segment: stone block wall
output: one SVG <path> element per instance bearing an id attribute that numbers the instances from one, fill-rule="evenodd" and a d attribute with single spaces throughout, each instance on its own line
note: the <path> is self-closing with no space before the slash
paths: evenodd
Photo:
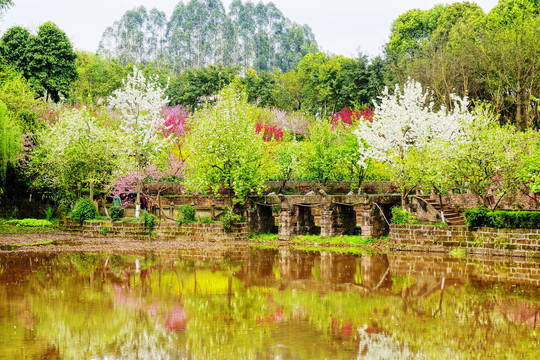
<path id="1" fill-rule="evenodd" d="M 447 195 L 442 195 L 443 204 L 450 205 L 456 207 L 460 209 L 467 209 L 474 208 L 482 204 L 478 196 L 471 194 L 449 194 Z M 539 210 L 538 206 L 532 198 L 528 196 L 519 194 L 515 196 L 509 197 L 504 198 L 500 203 L 500 207 L 504 209 L 516 209 L 515 203 L 520 205 L 518 206 L 524 210 Z M 438 196 L 433 196 L 433 198 L 438 198 Z"/>
<path id="2" fill-rule="evenodd" d="M 329 181 L 324 184 L 316 181 L 287 181 L 284 190 L 287 191 L 295 191 L 300 194 L 318 190 L 318 189 L 323 188 L 330 194 L 345 194 L 351 191 L 351 184 L 354 189 L 357 189 L 357 182 L 352 183 L 349 181 Z M 377 193 L 389 193 L 393 188 L 394 183 L 387 181 L 364 181 L 362 184 L 362 190 L 366 187 L 372 188 Z M 278 192 L 282 185 L 282 181 L 265 181 L 265 192 Z"/>
<path id="3" fill-rule="evenodd" d="M 196 207 L 212 207 L 210 206 L 222 207 L 229 206 L 229 199 L 225 197 L 203 196 L 198 195 L 196 196 L 184 196 L 181 195 L 177 196 L 173 196 L 161 197 L 161 203 L 168 206 L 172 204 L 175 206 L 188 205 L 192 205 Z M 150 200 L 153 206 L 158 206 L 159 204 L 157 196 L 151 196 Z"/>
<path id="4" fill-rule="evenodd" d="M 152 197 L 150 199 L 150 208 L 149 212 L 157 216 L 164 215 L 162 216 L 174 219 L 178 217 L 178 210 L 181 205 L 193 205 L 197 214 L 196 216 L 202 218 L 209 218 L 216 219 L 220 217 L 225 211 L 226 206 L 224 200 L 217 201 L 216 198 L 206 196 L 202 197 L 192 196 L 193 197 L 181 196 L 176 197 L 163 197 L 161 203 L 161 209 L 156 198 Z M 125 212 L 124 217 L 135 217 L 135 205 L 128 205 L 124 207 Z M 100 214 L 104 216 L 107 214 L 100 208 Z M 160 215 L 160 209 L 163 212 Z"/>
<path id="5" fill-rule="evenodd" d="M 529 257 L 540 257 L 540 229 L 505 229 L 483 228 L 470 228 L 466 226 L 443 226 L 421 225 L 392 225 L 390 229 L 388 244 L 391 250 L 438 252 L 446 253 L 457 247 L 465 248 L 468 253 L 486 255 Z"/>
<path id="6" fill-rule="evenodd" d="M 151 239 L 158 240 L 182 240 L 205 241 L 236 241 L 245 240 L 248 236 L 246 223 L 233 224 L 233 230 L 230 234 L 225 231 L 221 223 L 190 223 L 179 225 L 173 222 L 163 222 L 154 227 L 154 233 Z M 148 240 L 149 238 L 147 230 L 142 224 L 129 222 L 95 221 L 84 221 L 82 227 L 76 222 L 68 218 L 63 218 L 60 224 L 60 230 L 77 233 L 83 236 L 92 237 L 112 237 L 129 238 L 143 240 Z M 102 234 L 104 226 L 108 228 L 106 235 Z"/>
<path id="7" fill-rule="evenodd" d="M 388 258 L 392 274 L 421 274 L 424 278 L 426 274 L 438 278 L 447 278 L 451 277 L 466 278 L 472 280 L 488 281 L 534 285 L 540 286 L 540 263 L 517 257 L 513 258 L 489 257 L 476 257 L 472 259 L 455 259 L 451 262 L 446 255 L 429 255 L 411 252 L 407 254 L 389 254 Z M 463 266 L 465 262 L 467 266 Z"/>
<path id="8" fill-rule="evenodd" d="M 329 181 L 324 184 L 317 181 L 286 181 L 285 191 L 297 190 L 300 193 L 305 193 L 309 191 L 324 187 L 330 193 L 348 193 L 351 189 L 351 184 L 356 190 L 357 186 L 357 183 L 348 181 Z M 158 191 L 161 190 L 161 194 L 180 194 L 184 193 L 183 183 L 179 182 L 161 182 L 156 185 L 148 185 L 148 194 L 157 195 Z M 392 188 L 393 183 L 388 181 L 364 181 L 362 184 L 362 188 L 369 186 L 374 188 L 379 193 L 388 193 Z M 265 181 L 265 192 L 278 191 L 281 187 L 282 181 Z"/>

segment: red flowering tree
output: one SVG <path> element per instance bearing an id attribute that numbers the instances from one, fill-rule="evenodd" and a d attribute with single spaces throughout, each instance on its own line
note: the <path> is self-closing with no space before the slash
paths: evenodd
<path id="1" fill-rule="evenodd" d="M 352 126 L 359 120 L 362 119 L 372 122 L 373 116 L 373 111 L 371 107 L 365 107 L 359 110 L 352 110 L 345 106 L 341 111 L 337 112 L 332 115 L 332 125 L 334 126 L 340 124 Z"/>
<path id="2" fill-rule="evenodd" d="M 256 130 L 255 128 L 256 133 L 260 133 L 263 132 L 263 140 L 266 141 L 276 140 L 277 141 L 282 141 L 284 136 L 283 129 L 275 125 L 264 123 L 259 121 L 256 125 Z"/>

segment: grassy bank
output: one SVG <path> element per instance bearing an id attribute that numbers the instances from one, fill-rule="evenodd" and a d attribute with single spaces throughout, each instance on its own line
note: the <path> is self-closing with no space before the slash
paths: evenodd
<path id="1" fill-rule="evenodd" d="M 53 219 L 50 221 L 42 219 L 18 219 L 12 220 L 0 219 L 0 234 L 36 234 L 47 233 L 51 232 L 58 231 L 58 219 Z"/>
<path id="2" fill-rule="evenodd" d="M 347 246 L 356 247 L 360 246 L 385 245 L 387 241 L 387 237 L 376 238 L 368 237 L 363 237 L 359 235 L 352 235 L 338 236 L 327 238 L 322 237 L 319 235 L 305 235 L 294 237 L 287 242 L 294 245 L 313 246 Z M 260 234 L 249 238 L 250 242 L 262 244 L 276 242 L 278 241 L 278 234 Z"/>

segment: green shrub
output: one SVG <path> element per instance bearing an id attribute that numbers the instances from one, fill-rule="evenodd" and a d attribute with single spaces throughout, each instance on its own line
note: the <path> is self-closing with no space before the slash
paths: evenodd
<path id="1" fill-rule="evenodd" d="M 195 222 L 196 220 L 196 212 L 195 208 L 191 205 L 183 205 L 178 208 L 179 214 L 179 216 L 177 220 L 178 224 L 180 225 L 184 223 Z"/>
<path id="2" fill-rule="evenodd" d="M 53 214 L 53 209 L 50 207 L 45 210 L 45 217 L 47 221 L 51 221 Z"/>
<path id="3" fill-rule="evenodd" d="M 87 198 L 82 198 L 76 205 L 71 213 L 70 217 L 81 225 L 82 225 L 83 221 L 87 220 L 91 220 L 97 217 L 98 213 L 97 209 L 95 205 L 91 200 Z"/>
<path id="4" fill-rule="evenodd" d="M 403 208 L 395 206 L 391 209 L 392 215 L 392 223 L 395 224 L 407 224 L 409 223 L 409 219 L 410 213 L 404 210 Z"/>
<path id="5" fill-rule="evenodd" d="M 71 208 L 69 205 L 65 204 L 62 204 L 58 206 L 57 211 L 57 215 L 60 217 L 64 216 L 68 216 L 71 212 Z"/>
<path id="6" fill-rule="evenodd" d="M 17 206 L 13 206 L 13 207 L 10 212 L 9 210 L 6 214 L 7 219 L 8 218 L 12 218 L 16 219 L 19 218 L 20 214 L 20 212 Z"/>
<path id="7" fill-rule="evenodd" d="M 245 221 L 242 216 L 235 214 L 234 214 L 230 211 L 223 215 L 220 219 L 220 220 L 225 231 L 229 233 L 233 231 L 233 225 L 236 223 Z"/>
<path id="8" fill-rule="evenodd" d="M 109 210 L 109 214 L 113 222 L 114 221 L 118 221 L 124 217 L 125 210 L 121 207 L 116 206 L 112 206 Z"/>
<path id="9" fill-rule="evenodd" d="M 140 222 L 140 219 L 136 217 L 124 217 L 126 218 L 122 218 L 121 217 L 120 222 L 131 223 Z"/>
<path id="10" fill-rule="evenodd" d="M 105 221 L 109 219 L 105 216 L 101 216 L 101 215 L 96 217 L 93 219 L 87 221 L 91 221 L 94 222 Z"/>
<path id="11" fill-rule="evenodd" d="M 16 226 L 33 227 L 46 227 L 54 225 L 49 221 L 44 219 L 39 219 L 27 218 L 29 219 L 15 220 L 11 220 L 7 221 L 7 224 L 16 225 Z"/>
<path id="12" fill-rule="evenodd" d="M 205 218 L 199 218 L 199 223 L 214 223 L 216 222 L 212 219 L 208 217 L 203 217 Z"/>
<path id="13" fill-rule="evenodd" d="M 466 210 L 465 213 L 466 223 L 468 226 L 475 227 L 488 226 L 488 214 L 489 210 L 485 207 L 476 207 L 478 208 Z"/>
<path id="14" fill-rule="evenodd" d="M 517 229 L 531 229 L 540 228 L 540 212 L 536 211 L 506 211 L 504 210 L 490 211 L 484 207 L 480 207 L 478 208 L 465 211 L 466 222 L 468 226 L 477 227 L 510 228 Z"/>
<path id="15" fill-rule="evenodd" d="M 156 225 L 157 221 L 157 217 L 153 214 L 151 214 L 145 211 L 143 211 L 140 217 L 140 222 L 144 225 L 148 232 L 148 235 L 151 237 L 153 233 L 154 226 Z"/>
<path id="16" fill-rule="evenodd" d="M 101 230 L 101 232 L 103 235 L 107 235 L 107 234 L 109 231 L 110 230 L 109 227 L 105 226 L 103 226 Z"/>

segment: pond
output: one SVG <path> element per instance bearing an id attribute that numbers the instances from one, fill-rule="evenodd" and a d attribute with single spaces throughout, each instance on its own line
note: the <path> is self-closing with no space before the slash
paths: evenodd
<path id="1" fill-rule="evenodd" d="M 282 248 L 237 248 L 210 251 L 198 250 L 150 253 L 89 254 L 85 253 L 33 254 L 11 253 L 0 256 L 0 359 L 358 359 L 539 359 L 540 284 L 540 264 L 539 260 L 460 258 L 409 253 L 373 254 L 356 255 L 331 252 L 314 252 Z"/>

